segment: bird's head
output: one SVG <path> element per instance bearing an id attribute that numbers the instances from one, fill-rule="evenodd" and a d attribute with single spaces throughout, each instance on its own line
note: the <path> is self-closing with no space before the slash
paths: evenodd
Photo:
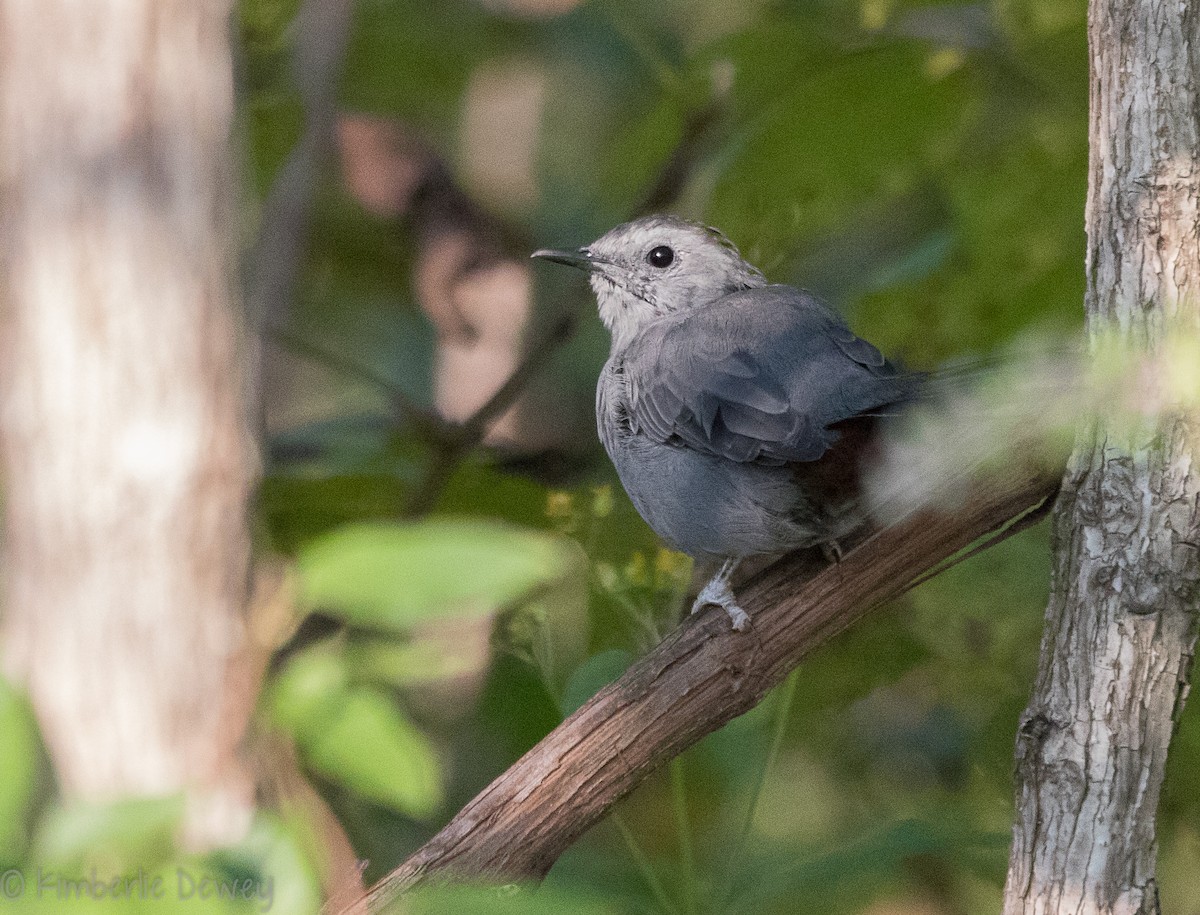
<path id="1" fill-rule="evenodd" d="M 733 291 L 766 285 L 760 271 L 742 259 L 735 245 L 718 230 L 671 216 L 650 216 L 615 227 L 592 243 L 574 251 L 540 250 L 531 255 L 586 270 L 597 298 L 600 317 L 613 336 L 614 349 L 621 349 L 646 324 L 665 315 L 707 304 Z"/>

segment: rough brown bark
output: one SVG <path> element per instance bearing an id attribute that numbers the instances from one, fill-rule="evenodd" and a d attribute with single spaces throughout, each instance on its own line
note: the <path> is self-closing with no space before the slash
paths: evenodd
<path id="1" fill-rule="evenodd" d="M 200 843 L 233 839 L 246 821 L 252 799 L 233 759 L 251 687 L 230 676 L 242 644 L 249 557 L 246 510 L 256 467 L 246 428 L 232 253 L 234 196 L 229 141 L 234 110 L 228 3 L 223 0 L 0 0 L 0 466 L 4 481 L 6 615 L 3 639 L 7 669 L 29 692 L 64 791 L 69 797 L 95 799 L 185 791 L 190 801 L 190 837 Z"/>
<path id="2" fill-rule="evenodd" d="M 406 888 L 436 872 L 510 880 L 543 876 L 560 854 L 658 766 L 760 701 L 811 650 L 882 603 L 904 592 L 947 558 L 1051 497 L 1055 483 L 1044 475 L 1013 470 L 967 499 L 952 516 L 920 515 L 876 533 L 832 566 L 823 563 L 814 576 L 809 558 L 799 555 L 781 561 L 740 589 L 739 598 L 754 620 L 748 633 L 734 632 L 719 607 L 690 618 L 613 684 L 605 688 L 469 803 L 443 830 L 370 891 L 370 909 L 381 909 Z"/>
<path id="3" fill-rule="evenodd" d="M 1155 879 L 1155 817 L 1172 730 L 1187 696 L 1200 593 L 1200 423 L 1195 415 L 1167 414 L 1159 418 L 1091 422 L 1079 433 L 1055 517 L 1056 564 L 1038 679 L 1017 740 L 1017 814 L 1006 894 L 1005 913 L 1156 913 L 1159 909 Z M 1091 101 L 1087 315 L 1091 339 L 1118 331 L 1129 344 L 1158 351 L 1173 327 L 1200 327 L 1200 85 L 1200 7 L 1175 0 L 1093 0 L 1090 7 Z"/>

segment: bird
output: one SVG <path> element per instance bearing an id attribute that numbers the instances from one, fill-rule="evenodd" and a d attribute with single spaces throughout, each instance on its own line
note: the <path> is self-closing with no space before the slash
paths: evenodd
<path id="1" fill-rule="evenodd" d="M 530 256 L 586 271 L 601 317 L 611 336 L 611 350 L 597 383 L 596 413 L 598 434 L 634 507 L 662 540 L 716 571 L 694 600 L 693 614 L 710 604 L 723 608 L 736 631 L 750 628 L 750 618 L 734 594 L 730 579 L 743 559 L 818 546 L 833 560 L 840 556 L 839 542 L 866 522 L 859 486 L 859 474 L 883 421 L 916 397 L 923 378 L 894 364 L 813 294 L 788 285 L 771 284 L 719 229 L 670 215 L 652 215 L 617 226 L 592 243 L 573 250 L 540 249 Z"/>

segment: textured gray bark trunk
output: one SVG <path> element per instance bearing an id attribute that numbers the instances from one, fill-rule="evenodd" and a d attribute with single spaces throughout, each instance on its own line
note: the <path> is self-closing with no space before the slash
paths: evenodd
<path id="1" fill-rule="evenodd" d="M 1017 740 L 1017 813 L 1005 901 L 1005 913 L 1158 913 L 1155 818 L 1170 740 L 1186 696 L 1196 633 L 1200 570 L 1200 430 L 1195 416 L 1165 415 L 1136 422 L 1091 422 L 1079 433 L 1054 520 L 1056 562 L 1037 682 Z M 1087 319 L 1092 340 L 1116 330 L 1129 344 L 1159 351 L 1172 326 L 1200 326 L 1200 94 L 1200 5 L 1175 0 L 1091 0 L 1089 19 L 1091 58 L 1090 180 L 1088 206 Z"/>
<path id="2" fill-rule="evenodd" d="M 246 424 L 233 284 L 234 195 L 229 143 L 233 104 L 228 2 L 221 0 L 0 0 L 0 468 L 4 482 L 4 653 L 7 670 L 28 689 L 66 795 L 95 799 L 185 791 L 192 802 L 189 834 L 200 843 L 234 838 L 251 808 L 249 783 L 240 776 L 234 755 L 251 693 L 229 677 L 242 646 L 249 563 L 246 505 L 255 474 Z"/>

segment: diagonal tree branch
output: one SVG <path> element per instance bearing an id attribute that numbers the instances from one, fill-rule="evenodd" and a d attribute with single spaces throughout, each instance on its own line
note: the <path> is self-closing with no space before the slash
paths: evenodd
<path id="1" fill-rule="evenodd" d="M 966 499 L 952 515 L 924 513 L 867 536 L 835 565 L 816 564 L 808 553 L 786 557 L 742 587 L 740 595 L 754 622 L 748 633 L 733 632 L 724 613 L 715 609 L 689 618 L 653 650 L 571 716 L 475 798 L 445 828 L 374 887 L 365 900 L 372 911 L 379 910 L 412 885 L 436 873 L 507 880 L 542 877 L 562 852 L 650 773 L 695 742 L 760 702 L 810 651 L 872 610 L 908 590 L 929 571 L 982 538 L 1015 524 L 1053 497 L 1058 482 L 1056 474 L 1011 468 Z"/>

